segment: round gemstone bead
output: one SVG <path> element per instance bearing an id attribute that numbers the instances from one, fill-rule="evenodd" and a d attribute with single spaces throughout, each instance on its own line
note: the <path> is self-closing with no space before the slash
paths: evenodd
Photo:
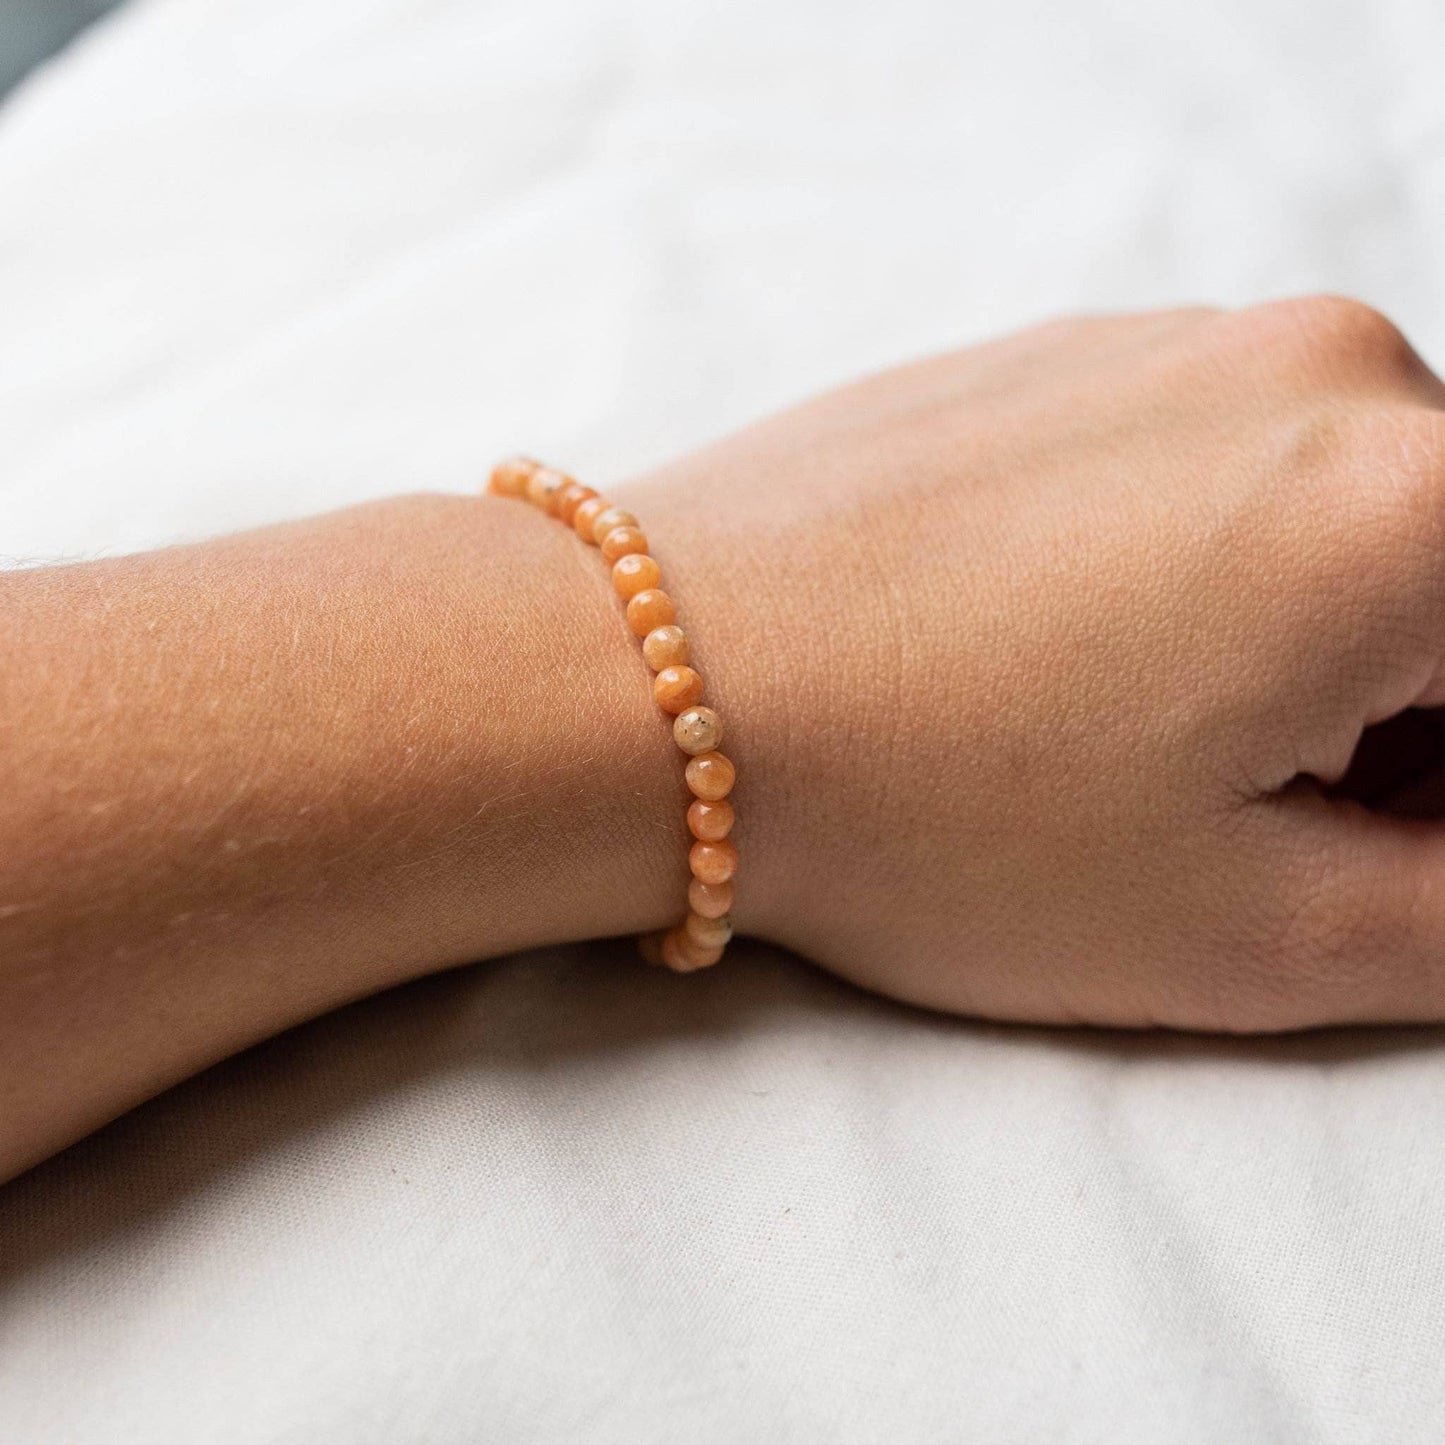
<path id="1" fill-rule="evenodd" d="M 628 602 L 626 612 L 628 624 L 635 635 L 646 636 L 672 622 L 676 614 L 675 604 L 667 593 L 655 587 L 646 589 L 634 595 Z"/>
<path id="2" fill-rule="evenodd" d="M 695 841 L 689 852 L 689 866 L 694 876 L 706 883 L 724 883 L 730 881 L 737 869 L 738 855 L 736 845 L 726 838 L 715 842 Z"/>
<path id="3" fill-rule="evenodd" d="M 573 513 L 572 524 L 577 534 L 590 544 L 593 543 L 593 528 L 597 517 L 610 505 L 604 498 L 595 495 L 579 503 Z"/>
<path id="4" fill-rule="evenodd" d="M 538 467 L 527 478 L 525 493 L 527 499 L 544 511 L 554 515 L 556 498 L 563 488 L 571 483 L 572 479 L 560 472 L 548 467 Z"/>
<path id="5" fill-rule="evenodd" d="M 723 948 L 719 946 L 707 947 L 696 944 L 687 934 L 684 928 L 673 928 L 664 935 L 661 945 L 661 957 L 666 966 L 678 972 L 690 972 L 714 964 L 722 957 Z"/>
<path id="6" fill-rule="evenodd" d="M 683 924 L 683 928 L 689 940 L 699 948 L 722 948 L 729 942 L 733 933 L 732 923 L 728 916 L 710 917 L 690 912 Z"/>
<path id="7" fill-rule="evenodd" d="M 694 706 L 688 708 L 676 717 L 673 727 L 674 739 L 681 750 L 691 756 L 715 750 L 722 738 L 722 722 L 713 709 L 705 706 Z"/>
<path id="8" fill-rule="evenodd" d="M 728 914 L 732 906 L 734 894 L 732 882 L 711 884 L 695 878 L 689 883 L 688 898 L 691 911 L 705 918 L 720 918 Z"/>
<path id="9" fill-rule="evenodd" d="M 703 681 L 700 675 L 689 666 L 664 668 L 654 679 L 654 697 L 657 703 L 664 711 L 674 715 L 681 713 L 698 702 L 703 694 Z"/>
<path id="10" fill-rule="evenodd" d="M 558 493 L 555 510 L 557 517 L 567 525 L 571 525 L 577 508 L 584 501 L 597 496 L 595 490 L 573 480 Z"/>
<path id="11" fill-rule="evenodd" d="M 711 752 L 694 757 L 687 765 L 685 774 L 688 787 L 695 797 L 713 803 L 724 798 L 731 792 L 735 779 L 735 766 L 724 754 Z"/>
<path id="12" fill-rule="evenodd" d="M 683 629 L 674 624 L 669 623 L 655 627 L 647 633 L 642 644 L 645 660 L 654 671 L 660 671 L 666 667 L 687 664 L 690 660 L 690 645 Z M 629 624 L 632 624 L 631 607 L 629 603 Z"/>
<path id="13" fill-rule="evenodd" d="M 636 553 L 646 553 L 648 549 L 647 537 L 637 528 L 632 526 L 620 526 L 613 529 L 605 535 L 600 545 L 600 549 L 604 558 L 613 563 L 623 556 Z"/>
<path id="14" fill-rule="evenodd" d="M 695 839 L 710 842 L 719 841 L 727 836 L 733 827 L 735 815 L 732 805 L 725 799 L 712 802 L 696 799 L 688 807 L 686 818 L 689 830 Z"/>
<path id="15" fill-rule="evenodd" d="M 592 539 L 599 546 L 609 532 L 616 528 L 626 526 L 635 528 L 639 526 L 638 519 L 631 513 L 617 506 L 609 505 L 597 513 L 594 521 Z"/>
<path id="16" fill-rule="evenodd" d="M 523 456 L 515 456 L 506 459 L 494 467 L 489 480 L 489 490 L 496 495 L 519 497 L 525 494 L 527 481 L 533 472 L 538 469 L 539 464 L 530 458 Z"/>
<path id="17" fill-rule="evenodd" d="M 618 559 L 612 566 L 612 580 L 615 591 L 624 599 L 634 598 L 637 594 L 657 587 L 661 577 L 660 569 L 654 559 L 645 553 L 631 553 Z"/>

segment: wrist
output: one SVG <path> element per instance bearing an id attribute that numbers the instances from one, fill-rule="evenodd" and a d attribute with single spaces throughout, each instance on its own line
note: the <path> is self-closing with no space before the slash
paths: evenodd
<path id="1" fill-rule="evenodd" d="M 458 590 L 434 586 L 426 699 L 434 774 L 428 787 L 435 816 L 427 849 L 441 854 L 449 877 L 446 894 L 458 902 L 455 932 L 442 951 L 455 956 L 487 956 L 555 942 L 642 932 L 674 923 L 687 887 L 685 794 L 677 751 L 652 698 L 649 674 L 620 613 L 605 570 L 574 536 L 530 511 L 492 499 L 426 497 L 407 501 L 419 514 L 415 535 L 423 549 L 442 548 L 431 574 L 458 578 Z"/>
<path id="2" fill-rule="evenodd" d="M 609 490 L 645 520 L 651 551 L 658 560 L 691 644 L 693 661 L 706 683 L 705 702 L 719 713 L 725 730 L 721 750 L 737 764 L 738 780 L 730 799 L 738 815 L 731 834 L 741 855 L 731 916 L 737 932 L 797 946 L 803 944 L 801 891 L 810 834 L 815 836 L 823 794 L 804 799 L 793 795 L 801 748 L 812 752 L 818 763 L 832 747 L 817 678 L 818 651 L 815 640 L 798 624 L 806 609 L 788 602 L 788 580 L 766 569 L 757 531 L 724 515 L 710 502 L 717 490 L 696 478 L 653 477 Z M 681 789 L 681 758 L 665 768 Z"/>

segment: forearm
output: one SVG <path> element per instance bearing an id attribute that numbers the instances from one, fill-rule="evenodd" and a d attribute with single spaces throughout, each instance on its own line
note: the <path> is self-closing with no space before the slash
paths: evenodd
<path id="1" fill-rule="evenodd" d="M 117 560 L 0 577 L 0 1176 L 14 1172 L 172 1082 L 254 1041 L 344 1001 L 438 967 L 543 943 L 663 926 L 679 907 L 683 849 L 676 758 L 651 706 L 647 679 L 594 557 L 525 511 L 467 498 L 408 498 L 210 543 Z"/>

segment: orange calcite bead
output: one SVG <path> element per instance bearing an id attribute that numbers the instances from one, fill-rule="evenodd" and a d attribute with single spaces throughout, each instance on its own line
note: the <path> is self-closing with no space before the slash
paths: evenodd
<path id="1" fill-rule="evenodd" d="M 695 799 L 688 808 L 686 817 L 689 830 L 696 839 L 709 842 L 719 841 L 727 836 L 733 827 L 735 815 L 732 805 L 725 799 L 714 802 Z"/>
<path id="2" fill-rule="evenodd" d="M 700 675 L 688 666 L 664 668 L 654 679 L 654 699 L 665 712 L 676 715 L 691 707 L 699 701 L 703 694 L 703 681 Z"/>
<path id="3" fill-rule="evenodd" d="M 582 502 L 596 496 L 595 490 L 572 480 L 558 494 L 556 500 L 555 513 L 560 520 L 570 526 L 577 508 Z"/>
<path id="4" fill-rule="evenodd" d="M 673 725 L 674 739 L 681 750 L 691 756 L 715 750 L 722 738 L 722 726 L 721 721 L 714 709 L 704 706 L 693 706 L 678 715 Z"/>
<path id="5" fill-rule="evenodd" d="M 593 543 L 593 528 L 596 518 L 610 505 L 604 498 L 595 495 L 579 503 L 573 513 L 572 524 L 577 534 L 590 544 Z"/>
<path id="6" fill-rule="evenodd" d="M 527 482 L 532 473 L 538 469 L 539 463 L 525 456 L 515 456 L 506 459 L 495 466 L 489 479 L 489 489 L 493 494 L 505 496 L 522 496 L 525 492 Z"/>
<path id="7" fill-rule="evenodd" d="M 647 537 L 637 528 L 632 526 L 620 526 L 613 529 L 605 535 L 600 545 L 600 549 L 604 558 L 613 563 L 623 556 L 636 553 L 646 553 L 648 549 Z"/>
<path id="8" fill-rule="evenodd" d="M 715 963 L 722 957 L 723 947 L 704 947 L 693 942 L 682 928 L 675 928 L 665 933 L 661 946 L 661 957 L 666 966 L 678 972 L 691 972 Z"/>
<path id="9" fill-rule="evenodd" d="M 663 625 L 671 623 L 676 614 L 675 604 L 667 593 L 657 588 L 648 588 L 634 595 L 628 602 L 626 612 L 628 624 L 635 635 L 646 636 L 660 629 Z"/>
<path id="10" fill-rule="evenodd" d="M 653 966 L 661 966 L 663 962 L 661 950 L 662 934 L 655 932 L 639 935 L 637 942 L 639 953 L 645 962 Z"/>
<path id="11" fill-rule="evenodd" d="M 555 500 L 562 489 L 573 480 L 560 472 L 548 467 L 537 467 L 527 479 L 525 492 L 527 499 L 542 510 L 550 514 L 555 514 Z"/>
<path id="12" fill-rule="evenodd" d="M 656 560 L 645 553 L 630 553 L 618 559 L 612 566 L 612 580 L 615 591 L 624 599 L 630 599 L 642 592 L 656 588 L 661 576 Z"/>
<path id="13" fill-rule="evenodd" d="M 705 918 L 720 918 L 728 914 L 733 904 L 734 892 L 731 882 L 713 884 L 694 878 L 688 887 L 688 899 L 691 911 Z"/>
<path id="14" fill-rule="evenodd" d="M 639 527 L 638 519 L 631 513 L 619 507 L 609 505 L 595 516 L 592 539 L 599 546 L 610 531 L 621 526 Z"/>
<path id="15" fill-rule="evenodd" d="M 670 666 L 684 665 L 690 661 L 690 645 L 683 628 L 670 623 L 655 627 L 646 634 L 642 646 L 645 659 L 654 672 Z M 628 621 L 636 632 L 630 602 Z M 639 622 L 642 616 L 639 608 Z"/>
<path id="16" fill-rule="evenodd" d="M 726 838 L 715 842 L 695 841 L 689 852 L 689 866 L 694 876 L 706 883 L 726 883 L 734 876 L 738 863 L 738 852 L 735 844 Z"/>
<path id="17" fill-rule="evenodd" d="M 695 796 L 705 801 L 714 802 L 724 798 L 731 792 L 735 779 L 735 766 L 724 754 L 711 752 L 694 757 L 687 765 L 685 775 L 688 787 Z"/>
<path id="18" fill-rule="evenodd" d="M 701 949 L 723 948 L 731 939 L 733 932 L 731 921 L 727 916 L 713 918 L 690 912 L 683 925 L 684 931 L 691 943 Z"/>

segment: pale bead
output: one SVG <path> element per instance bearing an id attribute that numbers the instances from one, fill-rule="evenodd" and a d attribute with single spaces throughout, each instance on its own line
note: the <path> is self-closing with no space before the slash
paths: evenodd
<path id="1" fill-rule="evenodd" d="M 556 516 L 567 525 L 571 525 L 576 511 L 581 503 L 596 496 L 596 490 L 574 481 L 561 489 L 556 498 L 555 509 Z"/>
<path id="2" fill-rule="evenodd" d="M 699 701 L 703 694 L 703 681 L 700 675 L 688 666 L 665 668 L 655 676 L 653 689 L 655 701 L 663 711 L 676 715 L 691 707 Z"/>
<path id="3" fill-rule="evenodd" d="M 731 840 L 726 838 L 715 842 L 695 841 L 689 852 L 689 866 L 694 876 L 706 883 L 727 883 L 735 874 L 738 864 L 738 850 Z"/>
<path id="4" fill-rule="evenodd" d="M 661 577 L 660 568 L 653 558 L 644 553 L 632 553 L 618 559 L 612 567 L 612 580 L 614 589 L 621 598 L 631 599 L 639 593 L 657 587 Z"/>
<path id="5" fill-rule="evenodd" d="M 689 940 L 699 948 L 721 948 L 729 942 L 734 931 L 729 916 L 711 917 L 690 911 L 682 927 Z"/>
<path id="6" fill-rule="evenodd" d="M 626 614 L 629 627 L 636 636 L 644 637 L 671 623 L 676 615 L 675 605 L 670 595 L 658 588 L 652 586 L 637 593 L 627 603 Z"/>
<path id="7" fill-rule="evenodd" d="M 694 706 L 688 708 L 676 717 L 673 727 L 674 738 L 680 750 L 690 755 L 696 755 L 714 750 L 720 744 L 722 736 L 721 720 L 713 709 L 705 706 Z"/>
<path id="8" fill-rule="evenodd" d="M 660 671 L 666 667 L 687 664 L 690 660 L 690 645 L 683 629 L 675 624 L 668 624 L 655 627 L 647 633 L 642 645 L 645 660 L 654 671 Z"/>
<path id="9" fill-rule="evenodd" d="M 564 487 L 570 484 L 572 479 L 560 472 L 548 467 L 538 467 L 527 479 L 525 494 L 528 500 L 549 514 L 555 512 L 555 499 Z"/>
<path id="10" fill-rule="evenodd" d="M 694 943 L 682 928 L 675 928 L 665 933 L 661 946 L 661 957 L 666 966 L 678 972 L 691 972 L 714 964 L 722 957 L 723 948 L 717 946 L 706 948 Z"/>
<path id="11" fill-rule="evenodd" d="M 528 479 L 540 465 L 534 460 L 524 456 L 515 456 L 506 459 L 496 465 L 490 475 L 489 490 L 496 495 L 518 497 L 524 495 Z"/>
<path id="12" fill-rule="evenodd" d="M 733 904 L 734 890 L 731 881 L 712 885 L 694 877 L 688 886 L 688 899 L 691 910 L 705 918 L 720 918 L 729 913 Z"/>
<path id="13" fill-rule="evenodd" d="M 639 527 L 637 516 L 619 507 L 610 505 L 597 513 L 593 526 L 592 540 L 599 545 L 610 531 L 622 526 Z"/>
<path id="14" fill-rule="evenodd" d="M 615 562 L 623 556 L 635 553 L 646 553 L 648 549 L 647 537 L 635 526 L 619 526 L 608 532 L 600 544 L 600 549 L 604 558 L 609 562 Z"/>
<path id="15" fill-rule="evenodd" d="M 726 837 L 732 829 L 735 819 L 734 809 L 726 799 L 710 802 L 695 798 L 687 810 L 686 819 L 689 830 L 694 838 L 704 841 L 714 842 Z"/>
<path id="16" fill-rule="evenodd" d="M 579 503 L 573 512 L 572 525 L 577 534 L 590 544 L 594 544 L 593 529 L 596 518 L 610 505 L 604 498 L 595 495 Z"/>
<path id="17" fill-rule="evenodd" d="M 720 800 L 729 794 L 735 781 L 735 768 L 731 761 L 721 753 L 713 752 L 696 756 L 687 764 L 685 776 L 688 787 L 695 796 L 709 802 Z"/>

